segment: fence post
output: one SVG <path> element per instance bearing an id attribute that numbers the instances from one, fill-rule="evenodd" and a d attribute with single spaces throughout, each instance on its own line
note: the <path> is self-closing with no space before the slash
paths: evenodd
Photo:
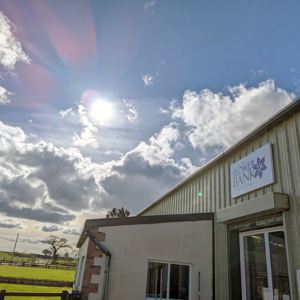
<path id="1" fill-rule="evenodd" d="M 5 296 L 6 290 L 1 290 L 0 295 L 0 300 L 4 300 Z"/>
<path id="2" fill-rule="evenodd" d="M 71 294 L 70 293 L 71 298 L 68 300 L 80 300 L 81 298 L 81 293 L 79 291 L 73 290 Z"/>
<path id="3" fill-rule="evenodd" d="M 63 291 L 61 295 L 61 300 L 69 300 L 69 292 L 67 291 Z M 1 297 L 0 299 L 1 300 Z"/>

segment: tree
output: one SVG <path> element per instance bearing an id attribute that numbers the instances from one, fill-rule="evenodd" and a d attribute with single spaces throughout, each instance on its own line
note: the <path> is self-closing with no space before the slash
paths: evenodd
<path id="1" fill-rule="evenodd" d="M 57 236 L 53 235 L 50 235 L 49 238 L 47 238 L 43 241 L 42 242 L 49 245 L 49 251 L 51 251 L 53 260 L 54 262 L 57 260 L 58 256 L 58 252 L 60 249 L 67 248 L 73 248 L 68 244 L 68 240 L 65 238 L 61 238 Z"/>
<path id="2" fill-rule="evenodd" d="M 127 209 L 123 209 L 125 208 L 123 207 L 119 208 L 113 208 L 107 212 L 106 217 L 107 218 L 118 218 L 127 217 L 131 214 L 130 213 Z"/>
<path id="3" fill-rule="evenodd" d="M 70 254 L 70 256 L 76 259 L 77 258 L 79 253 L 77 249 L 73 249 Z"/>
<path id="4" fill-rule="evenodd" d="M 51 256 L 52 255 L 52 251 L 48 250 L 50 249 L 45 249 L 41 252 L 46 256 Z"/>

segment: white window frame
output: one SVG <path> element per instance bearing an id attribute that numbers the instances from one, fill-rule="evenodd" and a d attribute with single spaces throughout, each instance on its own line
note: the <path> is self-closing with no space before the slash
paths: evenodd
<path id="1" fill-rule="evenodd" d="M 148 260 L 147 265 L 147 274 L 148 274 L 148 271 L 149 263 L 157 263 L 166 264 L 168 265 L 167 290 L 167 298 L 162 298 L 162 300 L 176 300 L 178 299 L 169 298 L 169 294 L 170 274 L 170 269 L 172 264 L 177 265 L 189 266 L 189 294 L 188 296 L 189 300 L 192 300 L 192 296 L 191 298 L 192 292 L 192 265 L 193 264 L 180 262 L 172 261 L 152 260 Z M 160 298 L 146 297 L 145 300 L 160 300 Z M 147 279 L 146 288 L 147 289 L 148 282 L 148 275 L 147 277 Z M 147 290 L 146 291 L 146 295 L 147 294 Z"/>
<path id="2" fill-rule="evenodd" d="M 75 279 L 75 287 L 77 288 L 81 288 L 82 284 L 82 280 L 85 267 L 85 260 L 86 256 L 84 254 L 82 257 L 81 255 L 78 259 L 76 270 Z"/>
<path id="3" fill-rule="evenodd" d="M 282 231 L 286 237 L 285 230 L 283 226 L 279 226 L 275 227 L 267 228 L 257 230 L 241 232 L 239 236 L 240 250 L 240 254 L 241 276 L 242 298 L 242 300 L 251 300 L 247 298 L 246 275 L 245 258 L 244 237 L 253 235 L 258 234 L 263 234 L 264 238 L 266 259 L 267 270 L 269 293 L 269 299 L 272 300 L 274 299 L 274 292 L 273 287 L 272 272 L 271 255 L 269 245 L 269 233 L 274 232 Z M 287 243 L 285 238 L 286 247 L 287 247 Z M 288 260 L 288 256 L 286 252 L 286 256 Z"/>

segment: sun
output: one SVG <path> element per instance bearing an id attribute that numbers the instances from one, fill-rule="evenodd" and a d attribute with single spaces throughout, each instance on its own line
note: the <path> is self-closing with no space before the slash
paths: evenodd
<path id="1" fill-rule="evenodd" d="M 106 125 L 113 121 L 115 116 L 115 109 L 114 104 L 108 101 L 103 99 L 98 98 L 93 101 L 92 102 L 89 109 L 89 113 L 94 122 L 95 122 L 101 125 Z"/>

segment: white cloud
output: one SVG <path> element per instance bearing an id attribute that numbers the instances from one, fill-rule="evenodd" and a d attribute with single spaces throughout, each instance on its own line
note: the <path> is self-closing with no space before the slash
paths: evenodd
<path id="1" fill-rule="evenodd" d="M 187 176 L 195 172 L 198 168 L 198 166 L 193 165 L 192 161 L 188 158 L 182 158 L 181 160 L 181 164 L 182 164 L 181 168 L 184 172 L 186 176 Z"/>
<path id="2" fill-rule="evenodd" d="M 64 117 L 71 116 L 75 116 L 76 113 L 74 112 L 72 108 L 67 108 L 69 109 L 59 111 L 60 116 L 64 118 Z"/>
<path id="3" fill-rule="evenodd" d="M 31 244 L 39 244 L 41 243 L 40 239 L 36 238 L 19 238 L 19 242 Z"/>
<path id="4" fill-rule="evenodd" d="M 142 142 L 132 151 L 130 153 L 134 152 L 139 154 L 146 161 L 151 165 L 157 165 L 164 164 L 162 165 L 168 164 L 171 157 L 173 156 L 175 143 L 179 137 L 179 131 L 176 127 L 176 123 L 172 123 L 160 129 L 162 130 L 157 134 L 155 134 L 150 138 L 148 143 Z"/>
<path id="5" fill-rule="evenodd" d="M 91 197 L 95 197 L 98 193 L 96 192 L 97 186 L 81 170 L 86 160 L 74 149 L 67 149 L 57 148 L 51 144 L 41 141 L 34 144 L 30 143 L 24 132 L 19 128 L 6 125 L 0 122 L 0 211 L 7 216 L 47 222 L 61 223 L 75 219 L 73 214 L 70 210 L 75 211 L 84 208 Z M 82 197 L 85 192 L 86 197 Z"/>
<path id="6" fill-rule="evenodd" d="M 144 10 L 150 9 L 154 7 L 156 3 L 156 0 L 146 0 L 146 2 L 144 4 Z"/>
<path id="7" fill-rule="evenodd" d="M 4 67 L 5 69 L 10 71 L 14 70 L 17 62 L 22 62 L 27 63 L 31 62 L 29 58 L 23 50 L 20 42 L 15 38 L 12 30 L 14 26 L 6 16 L 0 11 L 0 65 Z M 0 86 L 0 104 L 6 104 L 10 102 L 9 97 L 12 94 L 4 87 Z"/>
<path id="8" fill-rule="evenodd" d="M 294 95 L 276 87 L 273 80 L 268 80 L 255 87 L 248 88 L 243 84 L 229 88 L 229 95 L 225 95 L 221 93 L 215 93 L 207 89 L 203 90 L 199 93 L 189 90 L 184 93 L 182 105 L 173 108 L 173 119 L 182 120 L 187 127 L 187 136 L 189 141 L 193 147 L 205 151 L 211 147 L 220 146 L 223 148 L 227 148 L 251 130 L 253 129 L 273 114 L 292 101 Z"/>
<path id="9" fill-rule="evenodd" d="M 0 64 L 4 67 L 9 70 L 13 70 L 17 62 L 29 63 L 31 61 L 27 55 L 23 50 L 21 43 L 14 37 L 13 30 L 14 25 L 10 21 L 0 10 Z"/>
<path id="10" fill-rule="evenodd" d="M 127 120 L 131 123 L 135 122 L 138 118 L 139 115 L 137 110 L 132 103 L 130 103 L 126 100 L 124 100 L 124 103 L 128 111 L 126 115 Z"/>
<path id="11" fill-rule="evenodd" d="M 0 86 L 0 104 L 6 104 L 10 102 L 9 97 L 10 94 L 12 94 L 5 89 L 5 88 Z"/>
<path id="12" fill-rule="evenodd" d="M 200 92 L 188 91 L 184 93 L 182 105 L 173 101 L 169 108 L 173 121 L 160 129 L 147 140 L 139 142 L 137 146 L 117 159 L 102 163 L 95 162 L 92 158 L 84 156 L 81 148 L 62 148 L 41 140 L 32 142 L 21 128 L 10 126 L 0 122 L 0 211 L 5 217 L 29 219 L 47 223 L 47 230 L 50 224 L 57 224 L 63 232 L 68 227 L 74 228 L 74 218 L 83 212 L 101 212 L 112 207 L 125 206 L 133 213 L 143 208 L 196 169 L 194 163 L 203 164 L 209 156 L 200 151 L 215 153 L 230 145 L 270 115 L 292 100 L 293 95 L 276 87 L 273 81 L 266 81 L 255 87 L 247 88 L 243 85 L 231 87 L 227 95 L 215 93 L 206 89 Z M 85 108 L 81 105 L 71 118 L 79 118 L 83 128 L 93 126 L 87 118 Z M 79 137 L 86 140 L 80 133 Z M 19 224 L 18 220 L 13 224 Z M 96 132 L 92 131 L 94 137 Z"/>
<path id="13" fill-rule="evenodd" d="M 0 236 L 0 239 L 5 240 L 10 242 L 14 242 L 15 240 L 16 239 L 10 236 Z"/>
<path id="14" fill-rule="evenodd" d="M 263 68 L 256 70 L 252 70 L 251 72 L 253 77 L 259 77 L 266 76 L 268 73 L 266 69 L 267 68 Z"/>
<path id="15" fill-rule="evenodd" d="M 173 157 L 175 153 L 177 143 L 180 138 L 180 134 L 176 123 L 172 122 L 161 129 L 160 131 L 149 138 L 148 142 L 140 142 L 138 146 L 132 150 L 128 152 L 119 160 L 109 163 L 111 174 L 102 180 L 101 184 L 106 193 L 102 195 L 102 204 L 107 206 L 112 205 L 115 207 L 121 205 L 134 210 L 133 212 L 139 211 L 148 204 L 164 193 L 170 188 L 192 172 L 196 168 L 192 164 L 191 160 L 187 158 L 177 161 Z"/>
<path id="16" fill-rule="evenodd" d="M 8 217 L 20 218 L 55 224 L 61 224 L 72 221 L 82 211 L 101 211 L 117 205 L 124 205 L 134 212 L 142 208 L 184 177 L 192 167 L 190 161 L 184 160 L 177 162 L 172 158 L 180 135 L 175 123 L 163 127 L 161 131 L 151 137 L 148 142 L 142 142 L 134 149 L 128 152 L 118 160 L 102 163 L 95 163 L 89 158 L 82 155 L 78 148 L 59 148 L 50 143 L 43 141 L 32 143 L 28 141 L 28 137 L 21 128 L 9 126 L 0 121 L 0 212 Z M 42 230 L 46 231 L 54 228 L 45 225 Z"/>
<path id="17" fill-rule="evenodd" d="M 46 225 L 40 226 L 36 226 L 36 229 L 38 229 L 44 232 L 56 232 L 61 230 L 63 228 L 55 224 L 48 224 Z"/>
<path id="18" fill-rule="evenodd" d="M 21 229 L 23 228 L 23 224 L 19 222 L 15 222 L 14 220 L 10 219 L 5 219 L 0 221 L 0 228 L 13 229 Z"/>
<path id="19" fill-rule="evenodd" d="M 64 230 L 63 231 L 64 234 L 68 234 L 77 236 L 81 234 L 81 231 L 77 228 L 67 228 Z"/>
<path id="20" fill-rule="evenodd" d="M 295 87 L 297 92 L 299 92 L 300 90 L 300 83 L 299 72 L 297 72 L 297 71 L 293 66 L 290 70 L 290 72 L 292 75 L 292 82 Z"/>
<path id="21" fill-rule="evenodd" d="M 84 104 L 79 104 L 77 114 L 81 123 L 82 127 L 82 130 L 80 134 L 75 133 L 75 134 L 72 139 L 73 143 L 74 146 L 85 147 L 89 147 L 96 148 L 98 147 L 97 136 L 98 131 L 97 127 L 92 124 L 89 120 L 86 109 L 83 105 Z M 66 115 L 66 112 L 63 114 Z M 70 113 L 69 111 L 68 114 Z"/>
<path id="22" fill-rule="evenodd" d="M 199 167 L 200 167 L 204 166 L 207 162 L 207 159 L 204 157 L 203 157 L 199 159 Z"/>
<path id="23" fill-rule="evenodd" d="M 162 114 L 168 115 L 170 112 L 169 110 L 161 107 L 159 107 L 159 113 Z"/>
<path id="24" fill-rule="evenodd" d="M 154 83 L 154 76 L 153 76 L 149 74 L 146 74 L 142 76 L 142 79 L 144 83 L 144 85 L 149 86 L 149 85 L 153 85 Z"/>

